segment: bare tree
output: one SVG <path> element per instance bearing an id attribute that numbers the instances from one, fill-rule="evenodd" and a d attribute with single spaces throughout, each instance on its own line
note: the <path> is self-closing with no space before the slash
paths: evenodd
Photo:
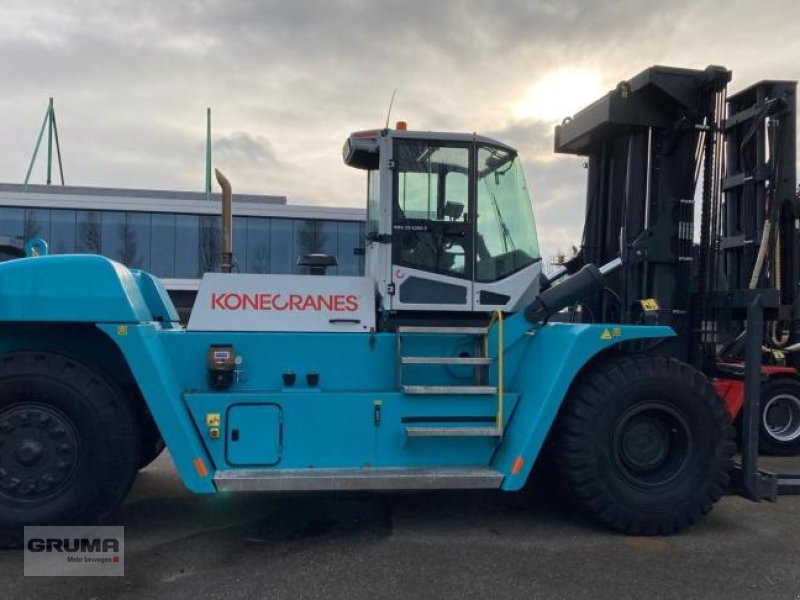
<path id="1" fill-rule="evenodd" d="M 77 247 L 81 253 L 100 254 L 101 250 L 101 228 L 99 216 L 95 211 L 86 211 L 86 218 L 79 221 Z"/>
<path id="2" fill-rule="evenodd" d="M 315 240 L 315 252 L 323 252 L 326 245 L 329 239 L 329 235 L 322 226 L 322 222 L 318 222 L 317 224 Z"/>
<path id="3" fill-rule="evenodd" d="M 299 257 L 316 252 L 316 222 L 309 220 L 304 220 L 298 233 L 297 238 L 297 256 Z"/>
<path id="4" fill-rule="evenodd" d="M 261 244 L 255 249 L 251 258 L 252 262 L 248 264 L 248 271 L 255 273 L 267 273 L 269 270 L 269 247 L 265 244 Z"/>
<path id="5" fill-rule="evenodd" d="M 26 210 L 25 213 L 24 232 L 23 236 L 25 240 L 29 240 L 35 237 L 39 237 L 41 234 L 41 229 L 39 221 L 36 219 L 34 210 Z"/>
<path id="6" fill-rule="evenodd" d="M 119 226 L 119 235 L 122 242 L 122 254 L 120 258 L 121 262 L 126 265 L 132 267 L 139 266 L 140 260 L 138 249 L 138 244 L 135 231 L 126 218 Z"/>
<path id="7" fill-rule="evenodd" d="M 218 216 L 202 216 L 200 223 L 200 261 L 201 273 L 212 272 L 216 271 L 219 265 L 220 260 L 221 244 L 220 219 Z"/>

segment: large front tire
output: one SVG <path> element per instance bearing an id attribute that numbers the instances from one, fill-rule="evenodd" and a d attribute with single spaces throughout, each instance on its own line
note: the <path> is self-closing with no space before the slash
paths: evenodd
<path id="1" fill-rule="evenodd" d="M 25 525 L 93 525 L 106 519 L 124 500 L 136 475 L 139 456 L 139 432 L 135 415 L 119 390 L 92 369 L 74 360 L 57 354 L 38 352 L 23 352 L 0 356 L 0 546 L 19 546 Z"/>
<path id="2" fill-rule="evenodd" d="M 609 359 L 594 365 L 575 382 L 563 409 L 556 434 L 557 463 L 560 476 L 568 492 L 578 505 L 609 526 L 624 533 L 642 535 L 672 534 L 698 522 L 724 493 L 728 484 L 732 457 L 735 450 L 734 432 L 722 402 L 704 375 L 688 365 L 673 359 L 640 356 Z"/>

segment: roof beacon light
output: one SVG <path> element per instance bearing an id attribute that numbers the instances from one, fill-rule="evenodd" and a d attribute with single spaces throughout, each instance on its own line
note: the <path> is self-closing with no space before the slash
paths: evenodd
<path id="1" fill-rule="evenodd" d="M 401 131 L 406 131 L 407 129 L 407 122 L 405 121 L 397 121 L 396 124 L 395 129 Z"/>

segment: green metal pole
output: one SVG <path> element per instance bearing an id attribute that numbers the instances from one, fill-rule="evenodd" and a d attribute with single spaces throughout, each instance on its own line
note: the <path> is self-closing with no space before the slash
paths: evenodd
<path id="1" fill-rule="evenodd" d="M 207 125 L 206 148 L 206 179 L 205 188 L 207 201 L 210 201 L 212 188 L 211 170 L 212 166 L 211 141 L 211 110 L 209 106 L 207 109 Z"/>
<path id="2" fill-rule="evenodd" d="M 47 169 L 47 185 L 51 185 L 52 181 L 52 169 L 53 123 L 53 100 L 52 96 L 49 100 L 47 117 L 48 119 L 48 146 Z"/>
<path id="3" fill-rule="evenodd" d="M 45 129 L 46 124 L 47 125 L 50 112 L 49 106 L 41 127 L 28 169 L 27 171 L 22 189 L 24 193 L 27 189 L 30 177 L 38 152 Z"/>
<path id="4" fill-rule="evenodd" d="M 56 150 L 56 156 L 58 163 L 61 185 L 65 185 L 63 167 L 63 163 L 61 154 L 58 130 L 56 118 L 54 110 L 53 109 L 52 118 L 52 122 L 54 138 Z"/>

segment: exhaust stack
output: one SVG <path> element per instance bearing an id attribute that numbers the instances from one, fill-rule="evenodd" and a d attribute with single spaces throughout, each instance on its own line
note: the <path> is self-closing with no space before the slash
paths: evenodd
<path id="1" fill-rule="evenodd" d="M 222 236 L 221 259 L 220 270 L 224 273 L 231 273 L 233 262 L 232 239 L 233 234 L 232 207 L 232 187 L 229 181 L 219 170 L 215 168 L 215 174 L 222 191 Z"/>

